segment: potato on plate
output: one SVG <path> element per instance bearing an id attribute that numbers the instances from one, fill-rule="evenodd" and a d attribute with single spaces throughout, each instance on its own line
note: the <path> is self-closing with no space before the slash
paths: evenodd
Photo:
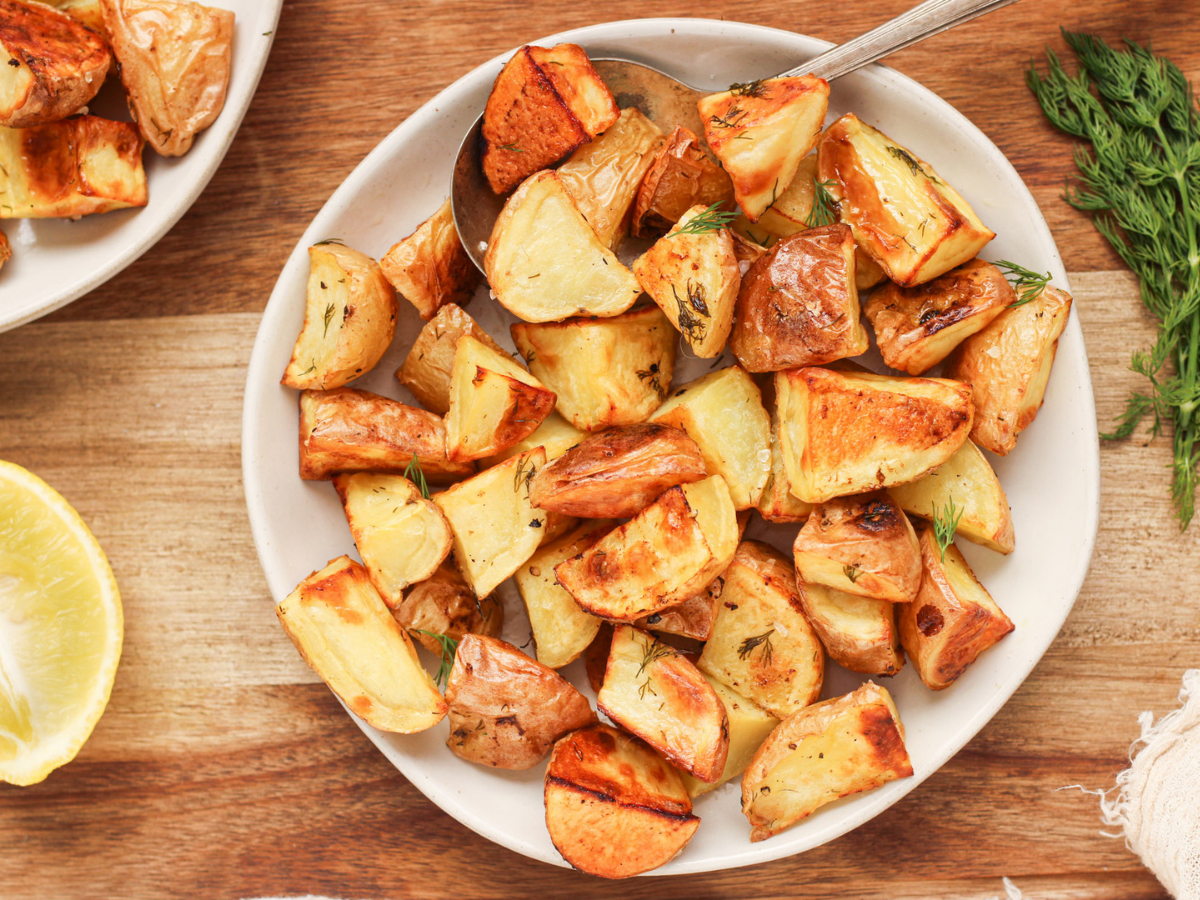
<path id="1" fill-rule="evenodd" d="M 1 231 L 0 234 L 0 268 L 11 259 L 12 255 L 11 247 L 7 238 Z"/>
<path id="2" fill-rule="evenodd" d="M 674 634 L 700 641 L 707 641 L 711 634 L 725 580 L 718 575 L 701 591 L 688 599 L 638 619 L 634 624 L 643 629 L 661 633 Z"/>
<path id="3" fill-rule="evenodd" d="M 801 500 L 791 491 L 780 448 L 778 416 L 774 416 L 771 423 L 771 470 L 766 484 L 755 508 L 766 521 L 787 524 L 806 521 L 813 510 L 813 505 Z"/>
<path id="4" fill-rule="evenodd" d="M 448 679 L 445 698 L 449 708 L 450 733 L 446 744 L 456 755 L 470 762 L 510 770 L 525 770 L 537 764 L 562 735 L 598 721 L 587 699 L 552 669 L 532 659 L 512 645 L 497 638 L 468 634 L 460 641 Z"/>
<path id="5" fill-rule="evenodd" d="M 779 723 L 778 719 L 738 693 L 705 673 L 701 673 L 723 703 L 729 723 L 728 751 L 725 766 L 716 781 L 710 782 L 703 781 L 686 772 L 681 773 L 684 786 L 694 799 L 715 789 L 726 782 L 740 777 L 761 745 Z"/>
<path id="6" fill-rule="evenodd" d="M 979 655 L 1013 630 L 1015 626 L 986 591 L 954 544 L 947 547 L 943 559 L 931 528 L 923 528 L 920 539 L 925 572 L 920 591 L 913 601 L 900 607 L 897 616 L 901 642 L 924 684 L 932 690 L 942 690 L 953 684 Z"/>
<path id="7" fill-rule="evenodd" d="M 893 676 L 903 668 L 904 657 L 901 650 L 896 618 L 898 605 L 887 601 L 852 594 L 819 584 L 805 581 L 800 597 L 806 616 L 831 659 L 851 671 L 876 676 Z"/>
<path id="8" fill-rule="evenodd" d="M 760 841 L 779 833 L 830 802 L 845 796 L 873 789 L 914 773 L 904 741 L 904 729 L 888 690 L 868 682 L 849 694 L 828 700 L 798 711 L 784 720 L 759 749 L 742 778 L 743 811 L 752 826 L 751 841 Z"/>
<path id="9" fill-rule="evenodd" d="M 395 292 L 374 260 L 361 252 L 337 243 L 327 242 L 309 247 L 310 271 L 307 285 L 304 323 L 280 383 L 293 388 L 328 390 L 341 387 L 370 370 L 381 359 L 393 340 L 398 306 Z"/>
<path id="10" fill-rule="evenodd" d="M 823 79 L 809 75 L 766 79 L 745 84 L 734 84 L 730 90 L 703 97 L 697 105 L 704 123 L 706 140 L 733 181 L 738 205 L 753 222 L 791 185 L 801 160 L 815 145 L 823 127 L 829 96 L 829 84 Z"/>
<path id="11" fill-rule="evenodd" d="M 598 238 L 555 172 L 542 170 L 528 177 L 506 202 L 494 226 L 484 259 L 487 279 L 498 302 L 516 316 L 528 322 L 558 321 L 573 316 L 614 317 L 630 308 L 642 292 L 636 278 Z"/>
<path id="12" fill-rule="evenodd" d="M 414 232 L 392 246 L 380 260 L 382 273 L 400 295 L 413 305 L 423 320 L 430 321 L 447 304 L 464 304 L 471 300 L 479 280 L 479 271 L 463 246 L 455 225 L 450 200 L 446 199 L 436 212 L 422 223 Z"/>
<path id="13" fill-rule="evenodd" d="M 630 622 L 690 598 L 721 573 L 735 552 L 738 535 L 737 517 L 724 479 L 716 474 L 701 481 L 670 488 L 630 521 L 613 530 L 595 545 L 556 566 L 557 579 L 583 609 L 599 617 Z"/>
<path id="14" fill-rule="evenodd" d="M 826 129 L 818 148 L 818 175 L 822 181 L 833 182 L 828 189 L 839 203 L 841 221 L 851 226 L 857 243 L 878 263 L 892 281 L 906 288 L 929 281 L 974 257 L 995 235 L 980 220 L 968 203 L 927 164 L 906 149 L 849 112 Z"/>
<path id="15" fill-rule="evenodd" d="M 518 323 L 509 327 L 515 344 L 525 358 L 531 372 L 558 395 L 557 411 L 577 428 L 589 431 L 642 422 L 660 405 L 667 392 L 674 373 L 676 334 L 663 311 L 649 304 L 609 318 L 575 318 L 556 323 L 529 324 Z"/>
<path id="16" fill-rule="evenodd" d="M 411 638 L 436 655 L 442 652 L 442 644 L 432 635 L 443 635 L 455 641 L 461 641 L 466 633 L 493 637 L 499 635 L 504 621 L 504 607 L 492 596 L 478 598 L 449 558 L 427 579 L 411 587 L 405 594 L 399 605 L 392 610 L 393 618 L 407 630 Z"/>
<path id="17" fill-rule="evenodd" d="M 475 321 L 471 316 L 454 303 L 442 305 L 421 330 L 413 346 L 395 376 L 427 410 L 443 416 L 448 412 L 452 369 L 457 342 L 461 336 L 470 335 L 493 351 L 503 354 L 503 350 Z"/>
<path id="18" fill-rule="evenodd" d="M 616 625 L 614 631 L 604 681 L 597 698 L 597 708 L 616 724 L 641 738 L 669 761 L 702 781 L 714 782 L 724 770 L 729 745 L 728 717 L 722 701 L 700 672 L 682 653 L 645 632 L 628 625 Z"/>
<path id="19" fill-rule="evenodd" d="M 450 387 L 449 410 L 446 416 L 447 456 L 454 461 L 472 461 L 497 454 L 531 434 L 554 409 L 556 395 L 507 354 L 493 349 L 470 335 L 463 335 L 457 342 Z"/>
<path id="20" fill-rule="evenodd" d="M 325 568 L 309 576 L 275 608 L 278 618 L 304 659 L 350 709 L 374 727 L 384 731 L 408 734 L 431 728 L 446 716 L 447 705 L 418 658 L 407 632 L 396 622 L 371 582 L 365 568 L 344 555 L 330 562 Z"/>
<path id="21" fill-rule="evenodd" d="M 306 480 L 327 480 L 336 472 L 359 471 L 398 473 L 415 470 L 431 484 L 448 484 L 474 474 L 473 464 L 454 462 L 447 459 L 445 426 L 441 417 L 373 393 L 349 388 L 340 388 L 330 391 L 303 391 L 300 396 L 300 476 Z"/>
<path id="22" fill-rule="evenodd" d="M 586 436 L 586 432 L 581 431 L 566 421 L 556 412 L 552 412 L 539 426 L 536 430 L 520 441 L 495 455 L 480 461 L 480 468 L 489 468 L 507 459 L 539 446 L 545 450 L 548 462 L 557 459 Z"/>
<path id="23" fill-rule="evenodd" d="M 1016 300 L 1016 294 L 1001 271 L 986 261 L 973 259 L 932 280 L 913 287 L 904 288 L 890 282 L 874 291 L 863 308 L 872 324 L 881 353 L 887 365 L 914 375 L 919 375 L 943 360 L 965 339 L 984 328 Z"/>
<path id="24" fill-rule="evenodd" d="M 707 208 L 715 204 L 722 208 L 733 207 L 734 189 L 728 174 L 705 153 L 697 136 L 684 126 L 676 126 L 658 151 L 640 185 L 632 214 L 631 230 L 636 237 L 649 238 L 666 232 L 690 209 L 698 205 Z"/>
<path id="25" fill-rule="evenodd" d="M 866 372 L 803 368 L 776 372 L 777 407 L 780 423 L 780 448 L 792 492 L 801 499 L 816 504 L 835 497 L 913 481 L 945 462 L 963 445 L 971 428 L 973 409 L 969 385 L 946 379 L 891 377 Z"/>
<path id="26" fill-rule="evenodd" d="M 542 469 L 532 483 L 531 496 L 534 506 L 568 515 L 589 518 L 621 518 L 634 516 L 671 486 L 702 480 L 708 475 L 699 448 L 683 431 L 664 425 L 647 423 L 617 427 L 586 437 L 557 460 Z"/>
<path id="27" fill-rule="evenodd" d="M 580 871 L 606 878 L 625 878 L 655 869 L 677 856 L 698 828 L 700 819 L 692 814 L 692 802 L 676 770 L 642 741 L 601 723 L 583 728 L 559 740 L 552 752 L 544 783 L 546 822 L 553 844 L 567 862 Z"/>
<path id="28" fill-rule="evenodd" d="M 985 328 L 962 343 L 947 363 L 946 375 L 971 384 L 976 413 L 970 437 L 982 447 L 1003 456 L 1015 447 L 1018 434 L 1031 424 L 1040 409 L 1055 357 L 1057 345 L 1070 313 L 1073 298 L 1064 291 L 1049 286 L 1025 302 L 1005 310 Z"/>

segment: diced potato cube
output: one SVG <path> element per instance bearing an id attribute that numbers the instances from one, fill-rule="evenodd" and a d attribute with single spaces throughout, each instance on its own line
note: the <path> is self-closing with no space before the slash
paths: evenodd
<path id="1" fill-rule="evenodd" d="M 734 197 L 733 186 L 728 174 L 708 157 L 700 145 L 698 137 L 684 126 L 676 126 L 658 152 L 640 185 L 634 207 L 631 228 L 635 237 L 648 238 L 666 232 L 690 209 L 698 205 L 706 208 L 715 204 L 721 207 L 732 206 Z"/>
<path id="2" fill-rule="evenodd" d="M 395 377 L 410 390 L 417 401 L 433 413 L 444 416 L 449 410 L 451 376 L 457 342 L 460 337 L 468 334 L 498 353 L 504 353 L 503 349 L 478 325 L 470 315 L 452 302 L 441 306 L 420 332 L 413 346 L 401 367 L 395 372 Z"/>
<path id="3" fill-rule="evenodd" d="M 463 246 L 455 225 L 450 202 L 448 198 L 437 211 L 420 225 L 414 232 L 392 246 L 379 262 L 383 274 L 398 292 L 415 307 L 422 319 L 429 321 L 447 304 L 465 304 L 472 298 L 480 273 Z"/>

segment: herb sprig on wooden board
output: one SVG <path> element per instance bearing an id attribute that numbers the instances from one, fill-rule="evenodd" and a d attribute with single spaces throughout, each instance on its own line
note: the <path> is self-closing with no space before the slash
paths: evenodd
<path id="1" fill-rule="evenodd" d="M 1149 391 L 1133 393 L 1110 439 L 1129 438 L 1146 416 L 1152 416 L 1154 435 L 1169 421 L 1173 427 L 1172 499 L 1183 530 L 1194 516 L 1200 445 L 1200 222 L 1200 116 L 1192 89 L 1179 67 L 1130 40 L 1122 51 L 1089 34 L 1062 32 L 1079 64 L 1079 75 L 1068 75 L 1056 54 L 1048 51 L 1048 70 L 1044 75 L 1031 65 L 1026 80 L 1052 125 L 1089 143 L 1076 148 L 1079 182 L 1068 189 L 1067 198 L 1074 207 L 1092 213 L 1093 223 L 1140 279 L 1143 304 L 1161 323 L 1157 339 L 1151 349 L 1134 351 L 1130 368 L 1149 379 Z"/>

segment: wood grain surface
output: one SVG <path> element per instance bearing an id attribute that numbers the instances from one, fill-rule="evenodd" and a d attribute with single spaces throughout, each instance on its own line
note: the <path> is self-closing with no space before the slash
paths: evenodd
<path id="1" fill-rule="evenodd" d="M 1180 537 L 1167 501 L 1169 447 L 1165 438 L 1102 445 L 1103 511 L 1093 568 L 1064 630 L 1026 683 L 977 738 L 926 783 L 877 819 L 820 849 L 776 863 L 713 874 L 612 884 L 519 857 L 460 827 L 406 782 L 355 727 L 279 630 L 253 548 L 242 495 L 239 450 L 242 392 L 253 335 L 276 276 L 302 231 L 338 184 L 384 135 L 442 87 L 497 53 L 561 29 L 642 15 L 725 17 L 843 40 L 903 10 L 909 0 L 843 0 L 838 4 L 752 0 L 737 5 L 709 0 L 612 1 L 603 6 L 481 0 L 366 5 L 306 0 L 286 4 L 262 85 L 226 161 L 196 205 L 158 245 L 107 285 L 47 318 L 1 336 L 0 457 L 32 468 L 71 499 L 104 545 L 122 589 L 126 616 L 125 652 L 108 710 L 76 761 L 33 788 L 0 787 L 0 896 L 14 900 L 73 898 L 234 898 L 315 893 L 357 898 L 532 897 L 982 898 L 1003 895 L 1000 877 L 1011 876 L 1028 898 L 1162 898 L 1166 893 L 1120 841 L 1101 836 L 1095 799 L 1062 786 L 1108 787 L 1125 762 L 1139 711 L 1173 709 L 1183 669 L 1200 664 L 1200 526 Z M 1062 49 L 1058 26 L 1151 43 L 1200 81 L 1193 4 L 1170 0 L 1027 0 L 893 57 L 890 63 L 939 93 L 984 130 L 1012 160 L 1043 207 L 1069 271 L 1089 352 L 1101 425 L 1111 422 L 1137 378 L 1125 370 L 1130 352 L 1153 338 L 1133 280 L 1087 222 L 1060 199 L 1072 143 L 1045 124 L 1023 82 L 1023 67 L 1047 45 Z"/>

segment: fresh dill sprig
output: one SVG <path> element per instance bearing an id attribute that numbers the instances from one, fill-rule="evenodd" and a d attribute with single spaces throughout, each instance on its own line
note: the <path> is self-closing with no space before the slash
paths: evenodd
<path id="1" fill-rule="evenodd" d="M 933 510 L 933 517 L 932 521 L 934 537 L 939 549 L 940 559 L 944 562 L 946 550 L 953 542 L 956 531 L 965 509 L 956 507 L 952 495 L 940 512 L 935 503 Z"/>
<path id="2" fill-rule="evenodd" d="M 1017 292 L 1018 299 L 1007 308 L 1015 308 L 1031 301 L 1041 294 L 1047 287 L 1052 276 L 1049 272 L 1039 273 L 1028 269 L 1016 263 L 1003 259 L 992 264 L 1001 271 L 1011 283 Z"/>
<path id="3" fill-rule="evenodd" d="M 662 658 L 674 656 L 676 650 L 655 638 L 651 637 L 648 643 L 643 646 L 643 657 L 635 678 L 639 678 L 645 673 L 647 668 L 657 660 Z M 651 676 L 647 675 L 646 679 L 639 687 L 639 699 L 644 699 L 647 692 L 658 696 L 651 685 Z"/>
<path id="4" fill-rule="evenodd" d="M 335 304 L 331 302 L 326 307 L 324 313 L 324 328 L 323 337 L 327 336 L 328 329 L 332 319 L 335 308 Z"/>
<path id="5" fill-rule="evenodd" d="M 688 234 L 697 235 L 712 233 L 729 226 L 738 213 L 731 211 L 727 212 L 719 210 L 720 202 L 711 205 L 703 212 L 698 214 L 677 230 L 672 232 L 668 236 L 676 236 Z"/>
<path id="6" fill-rule="evenodd" d="M 430 492 L 420 463 L 415 453 L 410 462 L 404 471 L 403 476 L 411 481 L 419 487 L 423 498 L 430 499 Z"/>
<path id="7" fill-rule="evenodd" d="M 444 687 L 453 666 L 459 641 L 444 634 L 418 629 L 412 630 L 430 637 L 437 641 L 440 646 L 441 654 L 441 661 L 439 667 L 434 676 L 434 682 L 440 689 Z"/>
<path id="8" fill-rule="evenodd" d="M 1172 500 L 1182 529 L 1186 529 L 1194 514 L 1200 447 L 1200 113 L 1190 83 L 1174 63 L 1129 40 L 1122 51 L 1089 34 L 1062 32 L 1078 62 L 1079 74 L 1070 77 L 1055 54 L 1048 50 L 1048 69 L 1043 75 L 1031 63 L 1026 82 L 1053 126 L 1086 142 L 1074 152 L 1079 181 L 1067 189 L 1066 199 L 1075 207 L 1091 213 L 1095 226 L 1139 278 L 1143 304 L 1162 323 L 1152 349 L 1134 351 L 1130 369 L 1148 378 L 1149 392 L 1134 392 L 1109 439 L 1129 438 L 1146 415 L 1152 416 L 1155 435 L 1168 420 L 1173 426 Z"/>
<path id="9" fill-rule="evenodd" d="M 834 180 L 818 181 L 814 179 L 814 192 L 812 208 L 805 220 L 805 225 L 809 228 L 815 228 L 834 224 L 836 220 L 834 209 L 836 202 L 827 189 L 835 184 Z"/>
<path id="10" fill-rule="evenodd" d="M 770 665 L 773 654 L 773 647 L 770 639 L 775 630 L 773 628 L 760 635 L 747 637 L 740 645 L 738 651 L 738 657 L 743 660 L 747 659 L 754 649 L 761 646 L 760 661 L 763 665 Z"/>
<path id="11" fill-rule="evenodd" d="M 731 94 L 735 95 L 753 97 L 763 97 L 767 87 L 762 79 L 744 83 L 735 83 L 731 84 L 729 89 Z"/>

